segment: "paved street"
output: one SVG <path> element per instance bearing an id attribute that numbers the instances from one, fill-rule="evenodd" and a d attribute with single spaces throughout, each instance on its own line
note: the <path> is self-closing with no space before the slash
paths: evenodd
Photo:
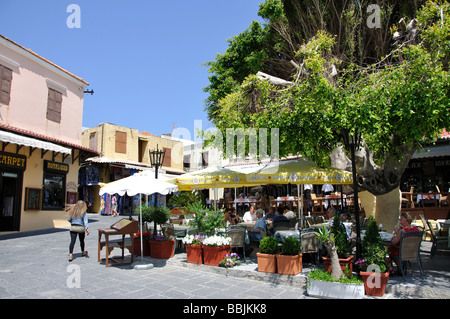
<path id="1" fill-rule="evenodd" d="M 69 240 L 68 229 L 57 229 L 50 231 L 0 235 L 0 298 L 65 299 L 79 298 L 116 299 L 229 299 L 238 301 L 246 299 L 302 299 L 309 298 L 305 292 L 305 272 L 309 271 L 309 265 L 304 263 L 304 272 L 296 276 L 269 275 L 257 272 L 256 259 L 231 270 L 227 277 L 223 268 L 189 264 L 185 262 L 186 255 L 181 253 L 168 260 L 149 260 L 154 264 L 154 268 L 147 270 L 135 270 L 127 266 L 105 267 L 104 262 L 97 262 L 97 229 L 108 227 L 122 217 L 111 217 L 89 214 L 91 235 L 87 236 L 86 247 L 90 254 L 89 258 L 82 257 L 77 241 L 72 264 L 67 261 Z M 424 255 L 425 276 L 421 279 L 415 264 L 412 272 L 413 276 L 409 275 L 405 284 L 401 277 L 390 278 L 388 292 L 380 299 L 399 298 L 450 298 L 450 255 L 436 255 L 432 261 Z"/>

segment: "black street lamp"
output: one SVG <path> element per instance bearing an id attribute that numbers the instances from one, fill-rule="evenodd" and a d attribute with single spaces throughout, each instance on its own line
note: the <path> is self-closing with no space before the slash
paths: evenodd
<path id="1" fill-rule="evenodd" d="M 343 132 L 344 143 L 347 150 L 350 151 L 351 158 L 352 172 L 353 181 L 354 197 L 355 218 L 356 224 L 356 259 L 359 259 L 361 256 L 361 247 L 360 224 L 360 219 L 359 215 L 360 213 L 359 209 L 358 188 L 357 180 L 356 167 L 355 152 L 360 148 L 361 140 L 361 133 L 356 129 L 352 134 L 347 130 Z"/>
<path id="2" fill-rule="evenodd" d="M 156 150 L 150 151 L 149 152 L 151 166 L 155 168 L 155 179 L 158 179 L 158 171 L 159 167 L 162 167 L 164 160 L 165 154 L 165 150 L 159 150 L 158 145 L 157 146 Z M 155 193 L 155 199 L 154 201 L 156 207 L 157 201 L 157 196 Z"/>

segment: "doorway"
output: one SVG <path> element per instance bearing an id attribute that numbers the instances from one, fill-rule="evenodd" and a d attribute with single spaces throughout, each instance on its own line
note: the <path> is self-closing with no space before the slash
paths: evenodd
<path id="1" fill-rule="evenodd" d="M 0 231 L 20 231 L 20 226 L 22 182 L 22 172 L 4 171 L 0 171 Z"/>

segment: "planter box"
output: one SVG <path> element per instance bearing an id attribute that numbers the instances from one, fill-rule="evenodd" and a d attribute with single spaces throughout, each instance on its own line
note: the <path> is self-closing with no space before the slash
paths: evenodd
<path id="1" fill-rule="evenodd" d="M 258 272 L 272 273 L 276 273 L 277 271 L 277 266 L 276 255 L 274 254 L 269 254 L 257 253 L 258 268 Z"/>
<path id="2" fill-rule="evenodd" d="M 295 275 L 299 274 L 302 270 L 302 254 L 300 254 L 293 256 L 284 255 L 278 254 L 277 256 L 276 254 L 277 266 L 277 271 L 279 274 L 290 275 Z"/>
<path id="3" fill-rule="evenodd" d="M 134 255 L 141 256 L 141 244 L 140 238 L 134 238 Z M 144 239 L 143 239 L 142 243 L 143 253 L 142 255 L 145 256 L 150 256 L 150 252 L 149 241 Z"/>
<path id="4" fill-rule="evenodd" d="M 339 259 L 339 263 L 341 266 L 341 268 L 345 275 L 345 268 L 346 270 L 347 266 L 350 271 L 350 277 L 353 271 L 353 255 L 352 255 L 345 259 Z M 331 273 L 331 258 L 323 257 L 322 256 L 323 260 L 325 269 L 330 273 Z"/>
<path id="5" fill-rule="evenodd" d="M 203 252 L 202 245 L 186 245 L 187 261 L 189 263 L 199 264 L 203 264 Z"/>
<path id="6" fill-rule="evenodd" d="M 218 266 L 221 260 L 222 261 L 223 260 L 225 255 L 230 253 L 231 249 L 231 245 L 215 247 L 213 246 L 207 246 L 203 245 L 202 247 L 203 251 L 203 263 L 206 265 L 214 266 Z"/>
<path id="7" fill-rule="evenodd" d="M 174 251 L 174 246 L 175 242 L 174 240 L 164 241 L 151 241 L 153 240 L 149 241 L 150 249 L 150 257 L 160 259 L 167 259 L 173 257 Z"/>
<path id="8" fill-rule="evenodd" d="M 364 272 L 360 272 L 360 276 L 361 276 L 364 283 L 364 286 L 366 295 L 377 296 L 383 296 L 385 292 L 387 281 L 388 283 L 389 277 L 389 272 L 383 273 Z"/>
<path id="9" fill-rule="evenodd" d="M 337 282 L 330 282 L 322 281 L 318 280 L 308 279 L 307 288 L 307 292 L 309 296 L 317 297 L 321 298 L 342 299 L 362 299 L 364 295 L 364 284 L 345 284 Z"/>

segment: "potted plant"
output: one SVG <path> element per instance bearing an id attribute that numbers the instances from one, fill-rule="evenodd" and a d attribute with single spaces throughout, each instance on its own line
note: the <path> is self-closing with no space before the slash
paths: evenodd
<path id="1" fill-rule="evenodd" d="M 228 275 L 228 269 L 231 268 L 232 268 L 238 264 L 239 264 L 240 260 L 240 258 L 238 254 L 236 253 L 232 253 L 224 256 L 224 259 L 219 263 L 219 267 L 225 267 L 226 269 L 226 275 Z"/>
<path id="2" fill-rule="evenodd" d="M 149 238 L 151 234 L 150 232 L 145 232 L 143 233 L 142 234 L 142 255 L 145 256 L 150 256 L 149 239 Z M 141 256 L 141 234 L 140 232 L 133 234 L 134 255 Z"/>
<path id="3" fill-rule="evenodd" d="M 277 265 L 277 271 L 279 274 L 290 275 L 296 275 L 302 271 L 302 255 L 300 252 L 300 243 L 298 239 L 294 237 L 289 237 L 284 240 L 281 249 L 281 254 L 276 255 Z"/>
<path id="4" fill-rule="evenodd" d="M 150 255 L 152 258 L 156 258 L 165 259 L 173 257 L 175 241 L 172 237 L 157 234 L 157 225 L 161 225 L 167 222 L 169 218 L 169 209 L 165 206 L 148 206 L 148 219 L 154 222 L 154 231 L 153 235 L 149 237 Z"/>
<path id="5" fill-rule="evenodd" d="M 214 236 L 208 236 L 203 239 L 203 243 L 202 247 L 203 251 L 203 261 L 205 265 L 218 266 L 220 262 L 224 257 L 225 255 L 230 254 L 231 248 L 231 238 L 222 236 L 212 235 Z"/>
<path id="6" fill-rule="evenodd" d="M 188 263 L 201 264 L 203 264 L 203 252 L 202 245 L 204 237 L 203 235 L 196 235 L 190 234 L 183 238 L 182 241 L 185 245 L 186 246 L 187 260 Z"/>
<path id="7" fill-rule="evenodd" d="M 272 273 L 276 273 L 277 269 L 276 254 L 278 250 L 278 241 L 274 237 L 268 236 L 261 239 L 259 246 L 260 250 L 257 254 L 258 270 L 260 272 Z"/>
<path id="8" fill-rule="evenodd" d="M 207 208 L 197 201 L 196 203 L 187 204 L 186 209 L 192 213 L 192 219 L 188 224 L 198 233 L 204 233 L 210 235 L 215 234 L 217 229 L 225 227 L 226 224 L 225 219 L 225 215 L 222 210 L 217 211 L 211 210 Z"/>
<path id="9" fill-rule="evenodd" d="M 316 234 L 326 247 L 330 255 L 331 271 L 317 269 L 309 273 L 307 277 L 307 295 L 325 298 L 358 299 L 361 299 L 364 295 L 364 284 L 357 276 L 348 278 L 344 273 L 340 265 L 336 247 L 334 234 L 323 226 Z"/>
<path id="10" fill-rule="evenodd" d="M 357 260 L 355 264 L 364 283 L 365 288 L 365 292 L 367 295 L 378 296 L 384 296 L 386 285 L 389 279 L 390 261 L 388 251 L 381 238 L 376 220 L 373 216 L 369 216 L 365 237 L 362 242 L 362 250 L 361 259 Z"/>
<path id="11" fill-rule="evenodd" d="M 339 214 L 336 214 L 333 218 L 332 225 L 330 228 L 330 234 L 333 238 L 333 243 L 338 257 L 338 261 L 343 272 L 346 272 L 348 276 L 351 276 L 353 271 L 353 255 L 350 255 L 351 245 L 347 237 L 346 229 L 345 229 L 343 224 L 341 223 Z M 327 269 L 330 274 L 332 269 L 331 260 L 331 253 L 327 246 L 328 255 L 329 253 L 330 257 L 322 257 L 324 263 L 325 269 Z"/>

